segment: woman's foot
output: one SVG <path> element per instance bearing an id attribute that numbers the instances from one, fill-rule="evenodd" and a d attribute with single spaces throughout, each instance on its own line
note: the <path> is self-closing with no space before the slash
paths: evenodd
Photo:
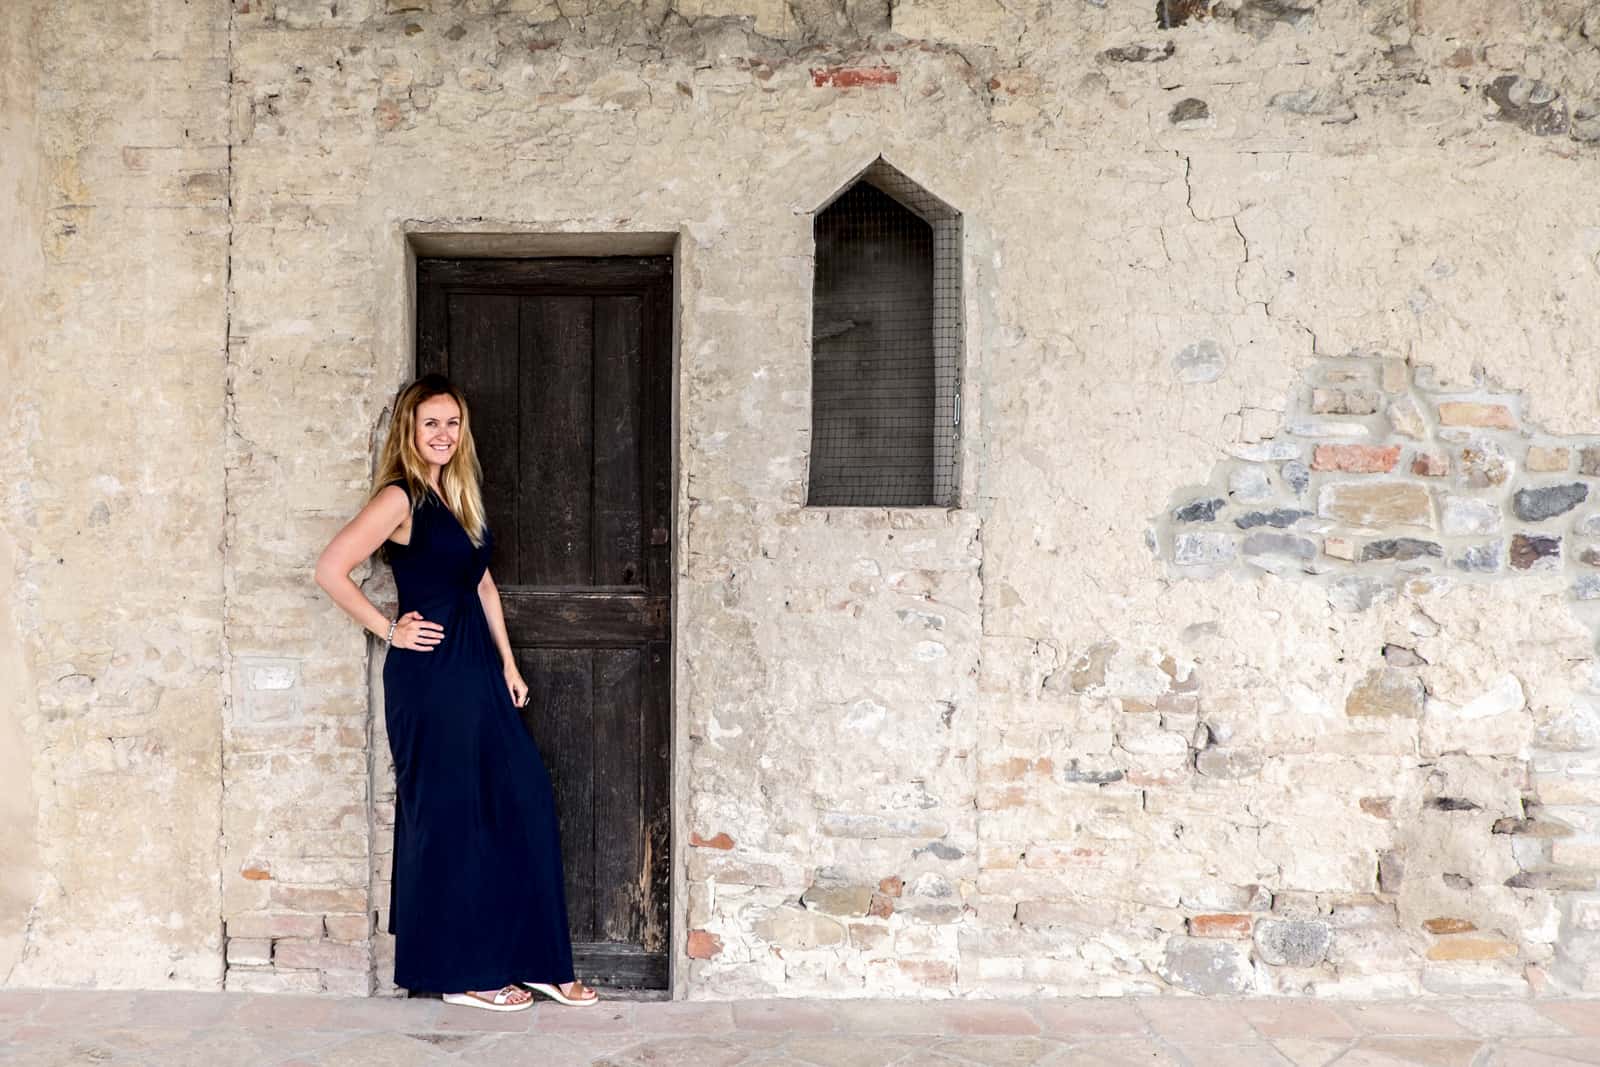
<path id="1" fill-rule="evenodd" d="M 512 984 L 497 990 L 473 991 L 457 994 L 445 994 L 442 998 L 445 1003 L 470 1006 L 495 1011 L 516 1011 L 528 1008 L 532 1002 L 532 994 L 518 985 Z"/>
<path id="2" fill-rule="evenodd" d="M 529 988 L 568 1006 L 580 1006 L 592 1004 L 599 1000 L 598 992 L 577 980 L 558 985 L 532 982 L 525 983 Z"/>

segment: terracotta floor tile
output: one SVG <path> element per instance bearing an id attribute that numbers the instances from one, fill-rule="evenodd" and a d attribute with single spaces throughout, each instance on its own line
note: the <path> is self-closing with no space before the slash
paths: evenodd
<path id="1" fill-rule="evenodd" d="M 1038 1035 L 1041 1031 L 1040 1023 L 1026 1008 L 1006 1002 L 982 1000 L 940 1002 L 939 1014 L 947 1018 L 952 1032 L 960 1034 L 987 1035 Z"/>
<path id="2" fill-rule="evenodd" d="M 1134 1004 L 1104 998 L 1071 1000 L 1052 1000 L 1037 1002 L 1033 1010 L 1045 1033 L 1068 1040 L 1114 1036 L 1135 1037 L 1149 1037 L 1152 1028 Z"/>
<path id="3" fill-rule="evenodd" d="M 1253 1043 L 1263 1039 L 1250 1024 L 1237 1002 L 1200 997 L 1172 997 L 1142 999 L 1137 1006 L 1156 1035 L 1177 1044 L 1192 1045 L 1204 1043 Z"/>

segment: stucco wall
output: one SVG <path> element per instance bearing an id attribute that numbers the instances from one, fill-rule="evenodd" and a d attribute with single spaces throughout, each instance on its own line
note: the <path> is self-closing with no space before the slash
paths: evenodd
<path id="1" fill-rule="evenodd" d="M 41 17 L 38 195 L 40 347 L 20 371 L 40 420 L 27 445 L 29 495 L 6 515 L 20 548 L 11 599 L 41 715 L 21 711 L 37 795 L 44 898 L 17 981 L 151 982 L 150 945 L 102 937 L 100 970 L 72 955 L 101 910 L 141 916 L 188 874 L 181 981 L 215 981 L 222 949 L 200 911 L 226 922 L 229 988 L 361 991 L 386 985 L 390 947 L 372 930 L 385 895 L 388 778 L 364 637 L 309 581 L 314 555 L 361 501 L 386 403 L 409 373 L 408 234 L 453 232 L 678 235 L 675 980 L 681 996 L 804 995 L 1600 989 L 1600 721 L 1591 602 L 1577 599 L 1600 481 L 1577 457 L 1600 444 L 1600 235 L 1591 210 L 1600 168 L 1600 8 L 1585 3 L 1248 3 L 1163 30 L 1146 2 L 1060 0 L 1024 14 L 998 3 L 628 5 L 430 0 L 136 5 L 114 25 L 82 4 Z M 949 512 L 806 509 L 812 211 L 879 155 L 963 214 L 965 326 L 961 508 Z M 1566 539 L 1559 568 L 1453 568 L 1451 555 L 1349 559 L 1375 540 L 1442 538 L 1447 495 L 1502 509 L 1502 539 L 1521 531 L 1512 492 L 1558 482 L 1589 486 L 1587 504 L 1525 528 Z M 1363 522 L 1312 506 L 1252 552 L 1238 523 L 1260 501 L 1293 509 L 1292 462 L 1306 467 L 1308 492 L 1362 478 L 1420 486 L 1420 529 L 1391 513 Z M 108 669 L 154 733 L 108 771 L 143 789 L 111 826 L 85 792 Z M 1479 428 L 1513 469 L 1479 486 L 1441 403 L 1502 403 L 1511 421 Z M 108 856 L 95 845 L 178 805 L 180 833 Z M 104 367 L 138 351 L 146 389 L 124 400 Z M 69 447 L 76 418 L 117 448 Z M 1560 473 L 1530 461 L 1529 447 L 1570 450 Z M 185 645 L 159 643 L 179 595 Z M 125 512 L 102 477 L 148 493 Z M 1312 389 L 1371 391 L 1342 410 Z M 1174 515 L 1215 498 L 1214 527 Z M 1425 444 L 1445 470 L 1410 473 Z M 110 582 L 106 559 L 140 561 Z"/>

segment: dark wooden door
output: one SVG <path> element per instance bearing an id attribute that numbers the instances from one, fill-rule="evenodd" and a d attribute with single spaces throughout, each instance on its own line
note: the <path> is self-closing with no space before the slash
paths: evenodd
<path id="1" fill-rule="evenodd" d="M 496 543 L 489 567 L 502 594 L 509 637 L 531 695 L 522 715 L 550 770 L 560 819 L 569 916 L 578 974 L 602 985 L 665 989 L 669 940 L 670 506 L 670 258 L 420 260 L 418 264 L 418 373 L 446 373 L 464 392 L 483 471 L 483 496 Z"/>

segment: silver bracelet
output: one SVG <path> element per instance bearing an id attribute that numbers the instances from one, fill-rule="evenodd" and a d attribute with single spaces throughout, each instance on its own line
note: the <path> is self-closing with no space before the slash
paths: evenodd
<path id="1" fill-rule="evenodd" d="M 394 633 L 399 621 L 398 615 L 391 623 L 388 633 L 385 639 L 387 644 L 392 645 L 392 641 Z"/>

